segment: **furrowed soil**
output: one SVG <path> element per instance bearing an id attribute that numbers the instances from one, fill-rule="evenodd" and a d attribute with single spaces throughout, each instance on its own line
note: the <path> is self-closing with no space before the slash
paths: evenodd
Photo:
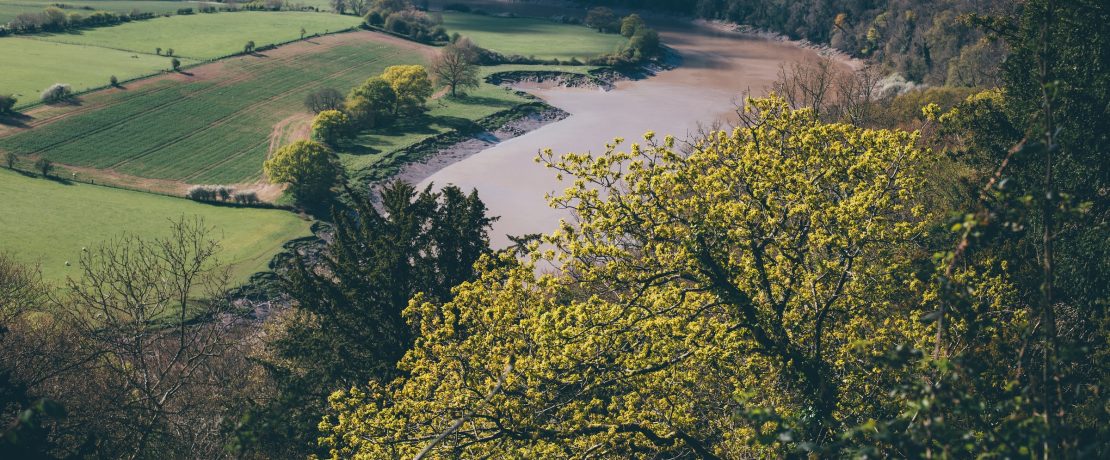
<path id="1" fill-rule="evenodd" d="M 100 182 L 127 185 L 141 179 L 160 181 L 156 190 L 165 191 L 167 182 L 177 182 L 177 190 L 194 183 L 253 183 L 261 179 L 261 166 L 271 149 L 272 133 L 280 127 L 282 139 L 296 132 L 289 119 L 307 115 L 302 102 L 309 91 L 330 86 L 343 92 L 394 64 L 423 64 L 435 49 L 376 33 L 360 31 L 315 38 L 248 56 L 237 57 L 129 84 L 125 88 L 100 91 L 81 98 L 80 104 L 38 107 L 0 130 L 0 150 L 14 152 L 29 160 L 43 157 L 78 169 Z"/>

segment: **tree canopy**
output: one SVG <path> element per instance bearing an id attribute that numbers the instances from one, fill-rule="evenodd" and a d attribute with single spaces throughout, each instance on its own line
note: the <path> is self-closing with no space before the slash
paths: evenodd
<path id="1" fill-rule="evenodd" d="M 289 184 L 290 190 L 297 201 L 303 204 L 313 204 L 327 196 L 331 189 L 338 181 L 339 171 L 332 152 L 324 145 L 314 141 L 298 141 L 281 148 L 269 159 L 264 163 L 264 170 L 271 182 Z"/>
<path id="2" fill-rule="evenodd" d="M 827 443 L 839 429 L 885 407 L 873 395 L 897 375 L 853 364 L 898 343 L 926 343 L 928 330 L 916 320 L 907 243 L 923 234 L 923 209 L 914 202 L 927 156 L 914 146 L 914 134 L 819 123 L 810 109 L 792 110 L 779 98 L 750 100 L 751 127 L 712 133 L 687 154 L 676 149 L 673 138 L 657 139 L 650 133 L 626 152 L 618 151 L 619 139 L 602 154 L 542 155 L 542 161 L 575 182 L 551 204 L 573 211 L 578 226 L 567 224 L 532 249 L 530 262 L 517 263 L 510 257 L 485 259 L 479 280 L 462 285 L 449 303 L 419 296 L 405 312 L 419 332 L 415 348 L 400 361 L 401 377 L 388 384 L 372 383 L 332 395 L 331 405 L 338 414 L 322 423 L 333 458 L 412 456 L 450 426 L 457 428 L 435 450 L 477 457 L 512 451 L 527 457 L 579 456 L 601 451 L 620 456 L 660 454 L 721 459 L 760 453 L 748 441 L 765 427 L 758 421 L 735 417 L 747 405 L 777 408 L 798 430 L 793 436 L 811 444 Z M 536 276 L 535 261 L 551 260 L 564 268 L 557 274 Z"/>
<path id="3" fill-rule="evenodd" d="M 399 65 L 386 68 L 380 78 L 389 83 L 396 96 L 397 112 L 411 112 L 415 110 L 419 110 L 433 93 L 433 87 L 425 67 L 420 65 Z"/>

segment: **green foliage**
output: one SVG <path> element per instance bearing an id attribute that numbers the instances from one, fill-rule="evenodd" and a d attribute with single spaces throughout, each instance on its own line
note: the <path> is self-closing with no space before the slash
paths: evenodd
<path id="1" fill-rule="evenodd" d="M 590 27 L 604 33 L 621 32 L 622 25 L 615 13 L 611 9 L 604 7 L 596 7 L 589 10 L 585 19 L 585 24 Z"/>
<path id="2" fill-rule="evenodd" d="M 642 28 L 646 27 L 646 24 L 642 18 L 637 14 L 631 14 L 621 20 L 620 34 L 626 38 L 630 38 L 638 32 Z"/>
<path id="3" fill-rule="evenodd" d="M 407 183 L 395 182 L 380 189 L 380 211 L 370 195 L 352 197 L 353 209 L 334 213 L 334 239 L 317 263 L 299 258 L 290 265 L 283 280 L 285 291 L 295 300 L 295 307 L 276 327 L 268 344 L 274 359 L 266 364 L 278 387 L 278 397 L 268 407 L 259 407 L 240 431 L 252 449 L 271 449 L 286 455 L 290 449 L 311 449 L 316 441 L 316 426 L 324 412 L 325 401 L 318 396 L 372 379 L 387 379 L 398 374 L 395 364 L 415 339 L 400 313 L 418 293 L 434 299 L 449 300 L 452 287 L 473 277 L 473 263 L 489 250 L 487 232 L 492 221 L 475 191 L 468 194 L 453 186 L 434 193 L 430 187 L 419 192 Z"/>
<path id="4" fill-rule="evenodd" d="M 271 182 L 288 184 L 291 192 L 298 203 L 305 205 L 316 205 L 329 197 L 332 187 L 338 183 L 341 172 L 333 153 L 325 145 L 312 141 L 299 141 L 276 150 L 272 157 L 265 162 L 263 168 L 265 173 Z"/>
<path id="5" fill-rule="evenodd" d="M 388 124 L 391 120 L 397 105 L 397 94 L 389 82 L 380 77 L 372 77 L 350 91 L 347 97 L 345 109 L 352 119 L 353 123 L 363 128 L 371 128 Z"/>
<path id="6" fill-rule="evenodd" d="M 580 0 L 589 5 L 606 4 L 635 8 L 647 8 L 730 22 L 831 46 L 852 55 L 869 58 L 915 82 L 934 84 L 990 84 L 997 81 L 992 67 L 1000 62 L 1005 52 L 1003 48 L 984 44 L 981 40 L 988 35 L 967 21 L 966 16 L 974 13 L 1005 14 L 1019 10 L 1021 3 L 1008 0 L 956 0 L 946 1 L 924 0 L 837 0 Z"/>
<path id="7" fill-rule="evenodd" d="M 54 168 L 54 163 L 50 160 L 45 158 L 41 158 L 35 161 L 34 167 L 44 178 L 49 177 Z"/>
<path id="8" fill-rule="evenodd" d="M 422 109 L 426 101 L 433 93 L 432 83 L 424 66 L 418 65 L 400 65 L 387 67 L 380 77 L 391 86 L 397 98 L 394 113 L 412 113 Z"/>
<path id="9" fill-rule="evenodd" d="M 574 213 L 575 220 L 531 247 L 524 264 L 511 255 L 485 260 L 478 280 L 461 286 L 448 303 L 418 297 L 404 314 L 420 332 L 415 348 L 400 362 L 401 377 L 389 383 L 375 382 L 333 394 L 330 401 L 338 416 L 325 419 L 323 442 L 333 457 L 414 456 L 456 420 L 456 436 L 446 436 L 433 454 L 457 452 L 476 457 L 511 451 L 525 457 L 578 456 L 602 447 L 614 457 L 653 456 L 719 458 L 771 455 L 774 451 L 747 444 L 761 424 L 732 417 L 746 404 L 779 408 L 797 429 L 796 442 L 823 446 L 845 425 L 893 407 L 873 397 L 901 374 L 853 364 L 901 342 L 919 343 L 929 337 L 914 315 L 912 276 L 904 243 L 921 234 L 923 210 L 912 201 L 922 185 L 923 156 L 911 134 L 820 124 L 811 110 L 791 111 L 781 99 L 751 100 L 749 127 L 711 134 L 688 153 L 677 150 L 674 139 L 645 134 L 645 143 L 618 152 L 617 141 L 602 154 L 541 155 L 542 161 L 574 181 L 572 186 L 550 203 Z M 536 266 L 562 266 L 558 273 L 537 276 Z"/>
<path id="10" fill-rule="evenodd" d="M 16 97 L 10 94 L 0 94 L 0 115 L 14 113 L 14 107 L 17 101 Z"/>
<path id="11" fill-rule="evenodd" d="M 330 146 L 334 146 L 343 139 L 350 136 L 352 128 L 350 120 L 346 114 L 337 110 L 326 110 L 319 113 L 312 122 L 312 138 Z"/>

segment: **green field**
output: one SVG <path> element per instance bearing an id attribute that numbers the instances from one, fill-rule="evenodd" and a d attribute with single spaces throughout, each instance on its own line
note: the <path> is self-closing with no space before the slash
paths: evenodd
<path id="1" fill-rule="evenodd" d="M 164 0 L 30 0 L 0 0 L 0 25 L 9 22 L 19 14 L 26 13 L 39 13 L 46 8 L 60 3 L 67 6 L 63 9 L 68 13 L 76 13 L 86 16 L 97 11 L 106 11 L 129 15 L 132 11 L 146 12 L 158 14 L 171 14 L 182 8 L 193 8 L 195 12 L 201 6 L 205 5 L 223 8 L 225 4 L 214 2 Z"/>
<path id="2" fill-rule="evenodd" d="M 83 247 L 92 246 L 126 232 L 147 237 L 166 234 L 170 220 L 185 216 L 201 216 L 207 225 L 216 228 L 215 237 L 221 241 L 221 262 L 231 267 L 236 282 L 241 282 L 255 272 L 266 270 L 268 263 L 287 240 L 309 235 L 309 223 L 286 210 L 242 209 L 201 204 L 178 198 L 83 184 L 65 184 L 52 180 L 26 177 L 3 168 L 0 172 L 0 232 L 0 251 L 11 253 L 19 260 L 41 266 L 45 278 L 50 281 L 61 281 L 67 276 L 80 276 L 76 263 Z"/>
<path id="3" fill-rule="evenodd" d="M 457 33 L 469 37 L 480 46 L 507 55 L 533 56 L 542 59 L 557 58 L 563 60 L 574 58 L 582 60 L 616 51 L 625 41 L 623 36 L 612 34 L 602 34 L 583 26 L 563 24 L 541 19 L 523 18 L 506 18 L 451 12 L 444 12 L 444 26 L 449 33 Z"/>
<path id="4" fill-rule="evenodd" d="M 268 44 L 285 42 L 299 38 L 302 27 L 310 34 L 346 29 L 358 24 L 359 18 L 331 14 L 303 12 L 238 12 L 164 17 L 107 27 L 64 33 L 0 38 L 0 62 L 8 63 L 0 74 L 0 92 L 17 94 L 20 107 L 38 102 L 40 91 L 53 83 L 68 83 L 76 92 L 107 85 L 109 76 L 114 75 L 123 80 L 149 75 L 170 68 L 170 58 L 156 55 L 155 48 L 172 49 L 184 65 L 240 52 L 248 40 L 252 40 L 260 47 Z M 182 3 L 166 1 L 149 3 Z"/>
<path id="5" fill-rule="evenodd" d="M 201 60 L 213 59 L 242 51 L 247 41 L 254 41 L 257 47 L 299 39 L 301 27 L 310 35 L 347 29 L 356 26 L 361 22 L 360 18 L 333 14 L 306 12 L 265 12 L 245 11 L 240 12 L 163 17 L 100 28 L 64 33 L 34 36 L 39 39 L 57 42 L 95 46 L 154 54 L 156 46 L 166 50 L 172 48 L 177 56 Z"/>
<path id="6" fill-rule="evenodd" d="M 344 91 L 391 65 L 422 62 L 421 56 L 408 50 L 369 40 L 371 33 L 362 32 L 355 35 L 345 34 L 340 44 L 332 46 L 304 43 L 298 46 L 320 46 L 321 52 L 289 53 L 281 57 L 240 57 L 222 62 L 220 74 L 186 83 L 172 80 L 163 80 L 133 91 L 121 91 L 106 96 L 105 107 L 70 117 L 8 137 L 0 138 L 0 149 L 29 155 L 42 155 L 61 163 L 105 169 L 136 176 L 184 181 L 190 183 L 231 183 L 258 180 L 261 176 L 261 166 L 269 149 L 269 138 L 274 125 L 287 117 L 304 111 L 303 98 L 311 89 L 333 87 Z M 319 41 L 340 40 L 334 36 Z"/>
<path id="7" fill-rule="evenodd" d="M 111 49 L 49 42 L 20 37 L 0 38 L 0 56 L 6 56 L 11 65 L 6 65 L 0 75 L 0 93 L 11 93 L 16 95 L 19 107 L 38 102 L 42 90 L 54 83 L 68 83 L 77 91 L 108 85 L 110 76 L 115 75 L 122 80 L 135 76 L 150 74 L 171 68 L 171 58 Z M 183 64 L 190 64 L 192 60 L 182 59 Z"/>

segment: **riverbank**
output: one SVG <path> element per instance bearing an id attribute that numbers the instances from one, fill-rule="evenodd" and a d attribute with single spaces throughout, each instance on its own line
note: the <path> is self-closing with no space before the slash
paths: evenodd
<path id="1" fill-rule="evenodd" d="M 560 220 L 574 220 L 569 211 L 550 208 L 545 197 L 549 194 L 557 194 L 567 186 L 548 169 L 533 162 L 538 150 L 550 147 L 556 154 L 597 152 L 602 150 L 616 138 L 629 140 L 620 149 L 627 149 L 647 131 L 672 135 L 681 140 L 694 138 L 707 127 L 738 123 L 736 112 L 745 97 L 765 95 L 777 79 L 782 65 L 817 58 L 818 52 L 792 43 L 752 36 L 686 21 L 672 20 L 660 25 L 661 38 L 674 52 L 681 65 L 656 72 L 648 78 L 615 81 L 608 92 L 592 87 L 567 87 L 550 83 L 522 83 L 520 87 L 549 105 L 571 114 L 562 120 L 544 125 L 524 135 L 502 141 L 482 151 L 464 156 L 425 178 L 418 186 L 454 184 L 464 189 L 476 188 L 492 214 L 500 217 L 491 232 L 491 244 L 496 248 L 513 244 L 507 236 L 550 232 L 558 228 Z"/>

